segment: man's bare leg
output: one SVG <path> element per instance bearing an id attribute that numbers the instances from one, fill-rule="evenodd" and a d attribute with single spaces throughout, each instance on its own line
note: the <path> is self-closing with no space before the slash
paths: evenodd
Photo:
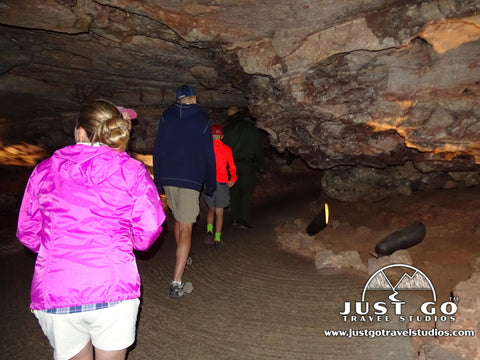
<path id="1" fill-rule="evenodd" d="M 174 281 L 182 282 L 183 275 L 188 257 L 190 252 L 191 246 L 191 238 L 193 226 L 193 223 L 182 223 L 175 220 L 175 225 L 174 229 L 175 239 L 177 244 L 176 257 L 176 261 L 174 275 Z"/>

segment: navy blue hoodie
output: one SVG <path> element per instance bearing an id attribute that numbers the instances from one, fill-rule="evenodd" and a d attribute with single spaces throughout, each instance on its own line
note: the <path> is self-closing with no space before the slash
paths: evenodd
<path id="1" fill-rule="evenodd" d="M 154 149 L 153 161 L 154 181 L 158 189 L 162 191 L 163 186 L 172 186 L 200 191 L 205 183 L 205 194 L 212 195 L 216 188 L 216 168 L 210 120 L 205 111 L 198 104 L 186 104 L 174 103 L 163 114 L 159 124 Z"/>

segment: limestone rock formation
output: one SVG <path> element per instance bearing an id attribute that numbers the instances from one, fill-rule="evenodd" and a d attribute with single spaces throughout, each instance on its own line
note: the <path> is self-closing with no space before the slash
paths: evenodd
<path id="1" fill-rule="evenodd" d="M 480 110 L 477 104 L 480 99 L 480 0 L 419 0 L 317 1 L 311 0 L 227 1 L 209 0 L 188 2 L 175 0 L 1 0 L 0 5 L 0 119 L 1 142 L 5 145 L 23 140 L 54 147 L 70 142 L 71 123 L 80 104 L 90 99 L 104 96 L 119 104 L 135 107 L 140 116 L 134 139 L 136 149 L 145 153 L 151 150 L 158 117 L 163 109 L 174 100 L 174 89 L 184 82 L 196 87 L 202 105 L 208 109 L 215 122 L 223 122 L 228 107 L 248 107 L 258 126 L 266 131 L 270 144 L 280 151 L 298 155 L 312 168 L 327 169 L 340 165 L 360 165 L 378 168 L 410 162 L 421 172 L 478 170 L 480 159 Z"/>

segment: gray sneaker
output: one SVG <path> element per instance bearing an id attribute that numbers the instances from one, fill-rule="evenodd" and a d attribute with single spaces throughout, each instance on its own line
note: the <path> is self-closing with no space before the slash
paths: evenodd
<path id="1" fill-rule="evenodd" d="M 185 269 L 188 270 L 191 266 L 193 263 L 193 258 L 192 260 L 191 256 L 188 256 L 186 263 L 186 265 Z"/>
<path id="2" fill-rule="evenodd" d="M 193 285 L 189 282 L 183 282 L 180 284 L 173 284 L 173 282 L 170 286 L 169 293 L 169 297 L 177 299 L 185 295 L 192 293 L 193 289 Z"/>

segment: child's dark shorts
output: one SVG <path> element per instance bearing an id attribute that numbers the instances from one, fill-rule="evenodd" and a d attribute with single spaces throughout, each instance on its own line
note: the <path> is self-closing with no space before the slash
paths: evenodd
<path id="1" fill-rule="evenodd" d="M 209 208 L 224 208 L 229 206 L 230 204 L 230 190 L 227 183 L 217 183 L 217 187 L 215 192 L 214 192 L 213 196 L 210 197 L 205 195 L 205 200 L 208 207 Z"/>

